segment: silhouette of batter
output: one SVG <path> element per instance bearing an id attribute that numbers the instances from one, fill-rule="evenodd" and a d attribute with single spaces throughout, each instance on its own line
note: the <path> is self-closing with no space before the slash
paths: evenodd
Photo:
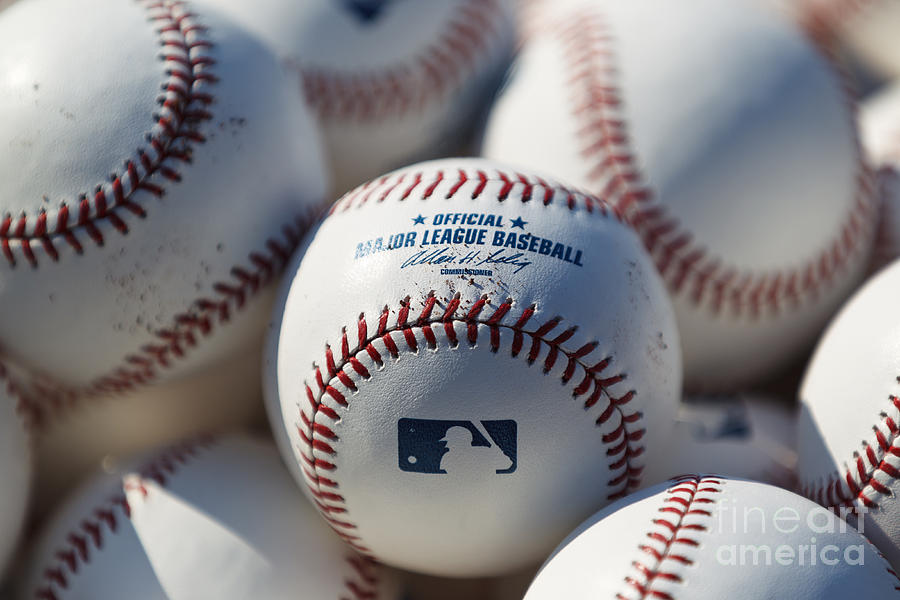
<path id="1" fill-rule="evenodd" d="M 454 426 L 448 429 L 441 440 L 446 446 L 446 451 L 441 459 L 441 470 L 451 475 L 456 474 L 470 474 L 481 472 L 495 473 L 509 469 L 513 466 L 513 461 L 496 446 L 473 446 L 474 436 L 466 427 Z"/>

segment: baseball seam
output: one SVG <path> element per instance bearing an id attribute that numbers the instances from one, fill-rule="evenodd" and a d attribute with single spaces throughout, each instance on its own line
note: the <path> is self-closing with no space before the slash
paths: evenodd
<path id="1" fill-rule="evenodd" d="M 539 177 L 496 169 L 490 175 L 486 170 L 458 168 L 454 170 L 416 171 L 405 171 L 386 175 L 368 182 L 347 193 L 330 208 L 330 215 L 364 207 L 370 202 L 383 203 L 392 194 L 400 201 L 411 200 L 415 191 L 421 187 L 419 200 L 428 200 L 432 198 L 441 184 L 451 185 L 443 198 L 448 201 L 466 188 L 475 185 L 470 194 L 472 201 L 482 197 L 489 184 L 502 184 L 495 198 L 500 202 L 517 199 L 523 203 L 539 202 L 543 205 L 562 204 L 571 211 L 583 210 L 590 214 L 622 221 L 622 217 L 615 209 L 602 200 L 581 191 L 551 183 Z"/>
<path id="2" fill-rule="evenodd" d="M 348 328 L 344 328 L 340 346 L 340 357 L 336 359 L 331 346 L 326 344 L 324 362 L 314 366 L 314 383 L 304 382 L 307 402 L 299 405 L 299 421 L 295 423 L 300 440 L 298 448 L 305 481 L 319 511 L 336 532 L 355 549 L 366 555 L 372 554 L 356 531 L 359 527 L 348 519 L 348 508 L 334 476 L 337 467 L 332 458 L 336 453 L 337 435 L 329 424 L 340 420 L 340 411 L 348 406 L 361 380 L 368 380 L 384 366 L 387 357 L 398 359 L 403 350 L 415 354 L 422 350 L 456 349 L 464 340 L 473 348 L 481 336 L 488 335 L 491 351 L 496 354 L 505 345 L 513 358 L 524 358 L 529 366 L 535 364 L 546 349 L 542 364 L 544 374 L 549 374 L 559 360 L 565 360 L 567 365 L 559 377 L 564 385 L 573 384 L 572 398 L 583 399 L 583 409 L 602 408 L 595 425 L 611 430 L 602 436 L 613 477 L 606 483 L 613 490 L 607 495 L 610 500 L 622 497 L 639 486 L 642 467 L 636 461 L 644 452 L 642 414 L 627 407 L 636 394 L 633 389 L 616 396 L 611 388 L 626 378 L 625 374 L 607 374 L 613 357 L 587 359 L 600 344 L 595 341 L 569 350 L 563 346 L 576 332 L 577 326 L 562 328 L 563 318 L 557 316 L 527 330 L 539 308 L 533 305 L 522 309 L 512 324 L 508 322 L 515 301 L 506 298 L 488 317 L 483 313 L 491 300 L 486 294 L 467 308 L 462 307 L 458 293 L 443 307 L 431 292 L 417 316 L 412 315 L 409 296 L 401 302 L 394 326 L 388 326 L 391 310 L 386 306 L 378 318 L 377 330 L 371 336 L 365 315 L 361 313 L 356 324 L 355 346 L 351 349 Z M 372 369 L 366 367 L 364 361 L 372 362 Z"/>
<path id="3" fill-rule="evenodd" d="M 153 332 L 159 342 L 143 346 L 139 352 L 126 357 L 123 364 L 111 374 L 97 379 L 87 388 L 89 394 L 114 392 L 118 393 L 148 382 L 158 376 L 158 369 L 170 367 L 172 362 L 185 357 L 188 349 L 195 347 L 201 339 L 210 336 L 216 324 L 225 324 L 230 320 L 233 312 L 240 311 L 248 301 L 275 280 L 289 260 L 291 255 L 314 220 L 312 209 L 307 214 L 298 216 L 290 223 L 283 224 L 280 236 L 267 239 L 263 250 L 250 252 L 247 264 L 233 266 L 230 271 L 231 280 L 212 283 L 213 295 L 199 298 L 191 302 L 188 310 L 175 316 L 171 327 Z"/>
<path id="4" fill-rule="evenodd" d="M 600 196 L 610 201 L 636 230 L 673 295 L 684 296 L 695 305 L 704 306 L 719 316 L 726 307 L 735 316 L 760 317 L 766 308 L 775 313 L 796 305 L 805 297 L 815 298 L 834 281 L 836 273 L 845 268 L 853 255 L 859 253 L 866 231 L 873 227 L 873 184 L 870 171 L 863 161 L 857 139 L 857 186 L 853 205 L 837 237 L 817 257 L 794 269 L 756 273 L 739 269 L 710 254 L 664 205 L 656 202 L 652 188 L 645 182 L 636 152 L 630 145 L 628 119 L 623 107 L 625 99 L 617 81 L 618 67 L 613 35 L 604 17 L 595 10 L 576 13 L 571 23 L 554 29 L 566 59 L 573 117 L 580 125 L 577 134 L 583 157 L 590 162 L 587 178 L 596 184 L 603 184 Z M 855 103 L 846 78 L 841 80 L 851 115 L 855 117 Z"/>
<path id="5" fill-rule="evenodd" d="M 860 451 L 855 451 L 843 472 L 835 472 L 825 477 L 822 481 L 805 483 L 801 487 L 801 494 L 821 505 L 829 508 L 843 518 L 849 515 L 840 513 L 856 507 L 863 507 L 867 510 L 877 510 L 883 498 L 892 496 L 889 485 L 900 477 L 900 397 L 891 394 L 886 410 L 880 413 L 881 420 L 872 426 L 873 437 L 868 440 L 862 440 Z"/>
<path id="6" fill-rule="evenodd" d="M 52 552 L 52 563 L 41 573 L 41 581 L 32 595 L 35 600 L 59 600 L 64 599 L 72 579 L 83 573 L 85 566 L 92 562 L 92 552 L 102 552 L 105 536 L 117 534 L 121 522 L 131 518 L 131 509 L 125 494 L 121 491 L 100 505 L 93 508 L 65 537 L 65 543 Z M 155 480 L 159 485 L 165 487 L 169 479 L 198 454 L 214 445 L 215 439 L 208 437 L 200 437 L 169 448 L 144 466 L 140 471 L 146 478 Z"/>
<path id="7" fill-rule="evenodd" d="M 376 564 L 370 559 L 356 555 L 347 555 L 345 560 L 351 570 L 353 577 L 349 577 L 344 581 L 345 589 L 349 596 L 342 596 L 340 600 L 379 600 L 379 582 L 377 574 Z"/>
<path id="8" fill-rule="evenodd" d="M 40 266 L 35 249 L 40 248 L 51 261 L 58 262 L 60 255 L 56 244 L 65 243 L 80 255 L 90 243 L 103 247 L 106 236 L 98 225 L 104 222 L 110 225 L 109 232 L 115 231 L 122 235 L 129 234 L 129 220 L 147 217 L 147 203 L 138 192 L 142 190 L 154 198 L 162 197 L 168 184 L 182 180 L 179 165 L 190 163 L 194 146 L 205 143 L 206 139 L 197 130 L 200 124 L 213 118 L 209 108 L 216 98 L 204 88 L 219 81 L 213 70 L 217 62 L 207 54 L 213 43 L 203 36 L 207 30 L 187 8 L 183 0 L 136 0 L 148 13 L 160 41 L 160 59 L 164 62 L 167 79 L 162 83 L 157 112 L 153 114 L 154 125 L 146 137 L 146 146 L 137 150 L 135 155 L 125 160 L 121 171 L 110 176 L 108 181 L 97 184 L 92 192 L 79 194 L 75 203 L 62 201 L 57 211 L 50 213 L 43 209 L 35 216 L 23 213 L 16 218 L 8 212 L 0 221 L 0 247 L 10 269 L 18 266 L 17 253 L 33 268 Z"/>
<path id="9" fill-rule="evenodd" d="M 888 409 L 880 413 L 881 421 L 873 425 L 873 440 L 861 442 L 861 451 L 854 451 L 848 467 L 842 472 L 833 473 L 820 482 L 810 482 L 800 486 L 800 493 L 820 505 L 829 509 L 842 519 L 858 518 L 862 506 L 868 511 L 879 510 L 882 498 L 894 496 L 888 486 L 900 477 L 900 398 L 891 394 Z M 886 569 L 895 581 L 895 590 L 900 591 L 900 575 L 889 565 Z M 878 554 L 887 562 L 883 555 L 876 550 Z"/>
<path id="10" fill-rule="evenodd" d="M 723 481 L 719 478 L 696 475 L 685 475 L 673 479 L 673 486 L 666 490 L 667 495 L 658 511 L 660 516 L 652 520 L 652 525 L 645 535 L 645 541 L 637 547 L 644 557 L 632 562 L 630 574 L 625 577 L 624 582 L 629 591 L 615 595 L 617 600 L 634 600 L 650 598 L 661 600 L 674 600 L 675 596 L 668 592 L 654 588 L 657 581 L 683 583 L 682 569 L 696 564 L 690 552 L 700 545 L 698 534 L 708 531 L 708 526 L 702 523 L 713 518 L 713 512 L 706 507 L 716 502 L 714 495 L 722 492 Z"/>
<path id="11" fill-rule="evenodd" d="M 386 69 L 340 73 L 329 69 L 306 66 L 296 61 L 288 61 L 291 66 L 300 73 L 307 102 L 322 120 L 338 120 L 377 121 L 415 111 L 421 112 L 428 104 L 444 98 L 460 86 L 479 63 L 479 55 L 488 52 L 491 44 L 502 34 L 503 8 L 498 0 L 468 0 L 456 9 L 444 32 L 426 48 L 405 62 Z"/>
<path id="12" fill-rule="evenodd" d="M 169 448 L 139 469 L 140 476 L 129 476 L 123 481 L 122 492 L 116 494 L 103 504 L 92 509 L 78 525 L 65 536 L 65 544 L 52 553 L 55 562 L 44 570 L 41 583 L 32 596 L 37 600 L 63 600 L 72 578 L 77 577 L 92 560 L 91 553 L 103 551 L 105 536 L 119 533 L 120 521 L 131 519 L 131 506 L 126 496 L 128 491 L 137 491 L 143 499 L 149 495 L 148 480 L 152 480 L 162 487 L 166 487 L 171 477 L 203 451 L 214 447 L 218 440 L 211 436 L 202 436 Z M 378 579 L 375 565 L 369 560 L 348 554 L 345 558 L 349 572 L 343 582 L 346 594 L 340 600 L 378 600 Z"/>
<path id="13" fill-rule="evenodd" d="M 213 294 L 192 300 L 187 311 L 175 315 L 170 326 L 153 332 L 158 341 L 143 346 L 136 352 L 126 356 L 120 365 L 81 388 L 67 388 L 50 381 L 32 380 L 33 401 L 28 404 L 32 425 L 38 433 L 48 428 L 55 418 L 85 402 L 109 395 L 127 392 L 152 382 L 160 376 L 164 370 L 187 357 L 190 351 L 212 336 L 216 327 L 227 324 L 235 313 L 243 309 L 253 297 L 275 280 L 282 271 L 314 219 L 312 210 L 306 215 L 297 217 L 292 224 L 284 224 L 280 237 L 268 238 L 264 250 L 250 253 L 247 264 L 233 266 L 230 271 L 232 280 L 216 282 L 212 285 Z"/>
<path id="14" fill-rule="evenodd" d="M 179 182 L 182 176 L 171 162 L 190 163 L 193 145 L 205 143 L 205 139 L 195 128 L 213 117 L 205 108 L 214 101 L 214 96 L 204 91 L 204 86 L 216 83 L 218 79 L 210 69 L 217 63 L 205 53 L 213 44 L 203 36 L 207 31 L 182 0 L 135 0 L 147 11 L 160 39 L 161 57 L 166 63 L 168 78 L 163 84 L 154 130 L 148 137 L 148 147 L 138 151 L 136 158 L 126 161 L 123 174 L 112 177 L 109 183 L 98 185 L 92 196 L 81 194 L 76 225 L 69 225 L 74 214 L 64 202 L 54 217 L 43 211 L 35 221 L 24 214 L 15 221 L 8 214 L 0 224 L 0 243 L 11 268 L 16 266 L 14 248 L 18 248 L 32 266 L 39 267 L 34 249 L 39 246 L 54 262 L 60 257 L 53 240 L 62 239 L 81 254 L 85 247 L 75 234 L 81 231 L 100 247 L 104 244 L 104 235 L 97 223 L 107 221 L 123 236 L 129 231 L 125 216 L 132 214 L 145 219 L 147 212 L 137 192 L 142 190 L 157 198 L 165 192 L 165 182 Z M 279 275 L 314 218 L 314 211 L 310 210 L 285 223 L 278 235 L 268 238 L 261 249 L 248 254 L 248 263 L 235 265 L 228 271 L 231 278 L 211 283 L 211 293 L 190 301 L 186 310 L 175 315 L 170 325 L 152 332 L 156 339 L 123 358 L 122 364 L 78 389 L 69 389 L 51 384 L 34 386 L 36 401 L 30 403 L 31 423 L 39 428 L 49 423 L 49 416 L 71 408 L 83 399 L 106 394 L 120 394 L 152 381 L 212 333 L 216 325 L 222 325 Z"/>
<path id="15" fill-rule="evenodd" d="M 28 433 L 32 433 L 35 420 L 35 413 L 34 400 L 26 391 L 23 385 L 14 377 L 4 362 L 0 358 L 0 386 L 2 386 L 5 392 L 15 403 L 14 411 L 19 420 L 24 431 Z"/>

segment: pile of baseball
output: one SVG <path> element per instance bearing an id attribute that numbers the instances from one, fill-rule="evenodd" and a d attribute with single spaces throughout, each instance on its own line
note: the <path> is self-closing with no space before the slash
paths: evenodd
<path id="1" fill-rule="evenodd" d="M 900 0 L 0 0 L 0 600 L 807 600 L 900 598 Z"/>

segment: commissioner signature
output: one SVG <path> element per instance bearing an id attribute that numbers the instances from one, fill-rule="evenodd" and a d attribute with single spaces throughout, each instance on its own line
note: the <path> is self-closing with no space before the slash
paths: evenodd
<path id="1" fill-rule="evenodd" d="M 414 266 L 427 265 L 447 265 L 452 264 L 477 266 L 492 265 L 508 265 L 513 267 L 513 273 L 518 273 L 534 263 L 526 258 L 523 252 L 514 252 L 502 249 L 494 251 L 484 257 L 481 251 L 470 251 L 466 253 L 456 253 L 446 247 L 432 250 L 421 250 L 414 253 L 403 262 L 400 267 L 402 269 Z"/>

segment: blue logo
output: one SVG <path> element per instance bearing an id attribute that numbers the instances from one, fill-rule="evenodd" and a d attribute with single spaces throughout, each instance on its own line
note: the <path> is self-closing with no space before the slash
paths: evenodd
<path id="1" fill-rule="evenodd" d="M 374 21 L 380 14 L 385 7 L 392 0 L 344 0 L 343 3 L 347 10 L 351 12 L 361 21 L 367 23 Z"/>
<path id="2" fill-rule="evenodd" d="M 398 438 L 399 466 L 402 471 L 429 474 L 470 474 L 480 471 L 490 470 L 497 474 L 509 474 L 515 472 L 517 467 L 517 423 L 512 420 L 493 420 L 479 421 L 415 419 L 403 418 L 398 421 Z"/>

